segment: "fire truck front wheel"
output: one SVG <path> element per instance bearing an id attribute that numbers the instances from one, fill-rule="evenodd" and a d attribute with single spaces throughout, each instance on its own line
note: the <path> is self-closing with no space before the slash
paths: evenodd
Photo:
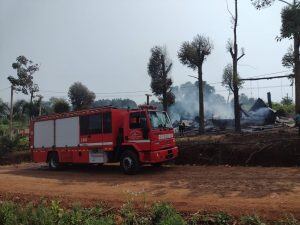
<path id="1" fill-rule="evenodd" d="M 125 174 L 129 174 L 131 175 L 136 174 L 139 170 L 140 168 L 140 164 L 139 159 L 136 153 L 132 151 L 128 150 L 122 154 L 120 164 L 122 169 Z"/>
<path id="2" fill-rule="evenodd" d="M 57 153 L 55 152 L 51 152 L 48 157 L 49 157 L 48 160 L 49 169 L 54 170 L 60 169 L 59 168 L 60 164 L 59 163 L 59 158 Z"/>

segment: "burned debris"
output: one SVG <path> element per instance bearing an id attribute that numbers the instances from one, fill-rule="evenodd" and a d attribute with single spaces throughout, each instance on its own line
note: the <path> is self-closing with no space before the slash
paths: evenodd
<path id="1" fill-rule="evenodd" d="M 283 117 L 279 114 L 267 104 L 260 98 L 258 98 L 249 110 L 245 110 L 241 104 L 241 123 L 243 132 L 250 132 L 281 127 L 286 125 L 290 126 L 294 126 L 294 122 L 293 119 L 287 117 Z M 222 118 L 222 116 L 215 115 L 211 115 L 206 117 L 205 124 L 205 129 L 207 133 L 215 133 L 234 130 L 234 118 Z M 175 132 L 179 133 L 180 124 L 184 123 L 185 127 L 184 134 L 191 134 L 196 133 L 199 125 L 197 117 L 190 117 L 188 118 L 184 117 L 180 117 L 180 119 L 175 121 L 173 125 L 175 128 Z M 181 137 L 183 134 L 181 131 Z"/>

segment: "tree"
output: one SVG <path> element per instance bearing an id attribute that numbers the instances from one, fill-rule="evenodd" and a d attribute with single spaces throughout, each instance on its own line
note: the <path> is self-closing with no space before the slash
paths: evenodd
<path id="1" fill-rule="evenodd" d="M 85 109 L 89 108 L 92 104 L 93 103 L 96 96 L 95 96 L 94 92 L 90 91 L 86 86 L 79 82 L 75 82 L 74 84 L 70 86 L 68 94 L 68 96 L 72 105 L 74 110 L 78 110 Z"/>
<path id="2" fill-rule="evenodd" d="M 234 92 L 233 79 L 233 69 L 232 64 L 229 64 L 224 68 L 223 73 L 222 82 L 222 86 L 226 88 L 229 92 L 229 96 L 227 97 L 229 98 L 231 92 Z M 239 89 L 241 88 L 243 83 L 240 79 L 239 73 L 238 75 L 238 84 L 237 84 Z M 227 103 L 230 100 L 228 98 Z"/>
<path id="3" fill-rule="evenodd" d="M 295 73 L 294 62 L 293 48 L 294 47 L 290 46 L 287 51 L 285 55 L 282 58 L 282 65 L 287 68 L 290 69 L 292 69 Z"/>
<path id="4" fill-rule="evenodd" d="M 23 99 L 22 100 L 18 100 L 14 103 L 13 108 L 13 116 L 14 120 L 20 121 L 24 121 L 23 122 L 29 118 L 30 117 L 29 113 L 30 115 L 30 103 L 27 101 Z"/>
<path id="5" fill-rule="evenodd" d="M 286 7 L 282 8 L 281 17 L 282 24 L 280 37 L 276 39 L 280 41 L 280 40 L 284 38 L 293 39 L 293 54 L 290 52 L 283 57 L 283 65 L 291 66 L 291 59 L 293 62 L 293 67 L 295 78 L 295 109 L 296 113 L 300 114 L 300 57 L 299 53 L 300 41 L 300 2 L 297 0 L 277 0 L 278 1 L 284 3 Z M 251 0 L 254 6 L 259 9 L 266 7 L 271 6 L 276 0 L 255 0 Z"/>
<path id="6" fill-rule="evenodd" d="M 133 109 L 138 107 L 137 106 L 136 102 L 130 99 L 122 99 L 119 98 L 115 99 L 111 99 L 113 100 L 106 99 L 102 99 L 98 100 L 93 103 L 93 107 L 99 107 L 110 106 L 118 108 L 125 108 L 125 109 L 129 108 Z"/>
<path id="7" fill-rule="evenodd" d="M 148 65 L 148 73 L 151 78 L 151 88 L 154 95 L 158 97 L 158 99 L 162 102 L 164 111 L 167 111 L 169 106 L 175 103 L 175 98 L 171 91 L 171 86 L 173 82 L 169 75 L 171 71 L 173 65 L 171 61 L 168 57 L 168 55 L 165 47 L 157 46 L 156 46 L 151 49 L 151 54 Z"/>
<path id="8" fill-rule="evenodd" d="M 7 103 L 3 102 L 3 101 L 0 97 L 0 118 L 6 118 L 9 114 L 9 107 Z"/>
<path id="9" fill-rule="evenodd" d="M 53 112 L 56 113 L 60 113 L 69 112 L 70 110 L 70 106 L 69 104 L 65 99 L 61 98 L 53 98 L 53 96 L 50 100 Z"/>
<path id="10" fill-rule="evenodd" d="M 14 90 L 18 91 L 16 92 L 21 92 L 26 95 L 30 95 L 30 107 L 32 107 L 32 102 L 35 95 L 39 90 L 39 89 L 38 85 L 34 83 L 33 78 L 33 74 L 39 70 L 39 65 L 28 59 L 24 56 L 20 56 L 15 60 L 17 61 L 12 64 L 13 69 L 17 70 L 17 77 L 9 76 L 8 79 L 10 82 Z M 31 110 L 30 113 L 31 115 Z"/>
<path id="11" fill-rule="evenodd" d="M 185 65 L 190 68 L 194 70 L 198 70 L 198 74 L 199 104 L 199 119 L 200 117 L 199 126 L 199 134 L 203 134 L 205 130 L 204 117 L 204 108 L 203 85 L 203 72 L 202 70 L 203 64 L 206 59 L 208 55 L 210 55 L 213 48 L 213 45 L 208 37 L 197 35 L 193 40 L 192 42 L 185 42 L 182 44 L 178 54 L 179 59 L 183 65 Z"/>
<path id="12" fill-rule="evenodd" d="M 238 62 L 245 54 L 243 49 L 241 49 L 241 54 L 239 57 L 239 51 L 237 41 L 237 36 L 238 16 L 238 0 L 234 0 L 234 14 L 233 14 L 228 10 L 231 16 L 233 24 L 233 42 L 229 41 L 228 41 L 227 45 L 227 49 L 230 54 L 232 58 L 232 79 L 234 99 L 234 105 L 235 125 L 235 131 L 240 133 L 241 129 L 241 125 L 240 121 L 241 115 L 240 111 L 239 94 L 239 89 L 238 68 Z"/>
<path id="13" fill-rule="evenodd" d="M 294 57 L 293 47 L 291 46 L 290 46 L 287 51 L 286 53 L 282 58 L 282 66 L 283 66 L 289 69 L 292 69 L 294 74 L 295 74 L 295 70 Z M 289 78 L 291 82 L 291 87 L 294 83 L 294 77 L 290 78 Z"/>
<path id="14" fill-rule="evenodd" d="M 286 97 L 282 98 L 281 103 L 283 105 L 292 105 L 293 103 L 293 99 L 291 98 L 287 95 Z"/>

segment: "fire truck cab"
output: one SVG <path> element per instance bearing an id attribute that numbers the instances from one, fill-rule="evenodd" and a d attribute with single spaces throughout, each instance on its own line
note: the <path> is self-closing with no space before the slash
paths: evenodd
<path id="1" fill-rule="evenodd" d="M 173 159 L 178 156 L 178 149 L 175 144 L 174 132 L 169 118 L 166 112 L 159 111 L 148 106 L 137 109 L 119 109 L 111 107 L 107 107 L 84 110 L 38 117 L 32 120 L 30 126 L 30 144 L 33 160 L 36 162 L 47 162 L 50 169 L 55 169 L 64 164 L 82 163 L 83 164 L 102 164 L 112 162 L 120 162 L 121 169 L 127 174 L 134 174 L 138 172 L 142 164 L 160 165 L 160 164 Z"/>

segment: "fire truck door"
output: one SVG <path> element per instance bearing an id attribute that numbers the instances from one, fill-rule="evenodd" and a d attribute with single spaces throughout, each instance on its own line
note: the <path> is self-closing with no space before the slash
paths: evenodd
<path id="1" fill-rule="evenodd" d="M 80 140 L 81 146 L 97 147 L 101 149 L 103 146 L 102 127 L 102 123 L 103 117 L 102 113 L 98 113 L 96 114 L 81 116 L 80 119 Z"/>

